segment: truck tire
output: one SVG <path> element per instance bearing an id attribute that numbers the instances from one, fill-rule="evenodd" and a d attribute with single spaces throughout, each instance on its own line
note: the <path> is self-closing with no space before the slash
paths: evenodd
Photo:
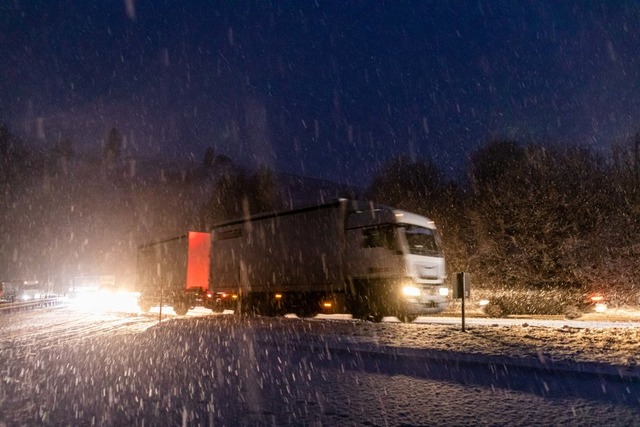
<path id="1" fill-rule="evenodd" d="M 296 315 L 301 318 L 312 318 L 316 316 L 320 313 L 320 310 L 314 302 L 310 302 L 312 303 L 303 304 L 296 307 L 295 312 Z"/>
<path id="2" fill-rule="evenodd" d="M 367 306 L 364 301 L 360 298 L 352 295 L 347 295 L 346 302 L 347 307 L 347 311 L 351 314 L 354 319 L 363 320 L 369 320 L 369 311 Z"/>
<path id="3" fill-rule="evenodd" d="M 138 303 L 139 309 L 140 307 L 141 312 L 145 313 L 149 312 L 151 308 L 151 304 L 149 301 L 145 300 L 139 300 Z"/>
<path id="4" fill-rule="evenodd" d="M 182 316 L 182 315 L 186 315 L 190 307 L 189 307 L 187 303 L 183 302 L 177 302 L 173 304 L 173 309 L 176 314 Z"/>
<path id="5" fill-rule="evenodd" d="M 318 315 L 322 311 L 321 308 L 320 301 L 322 300 L 323 296 L 317 293 L 302 293 L 297 295 L 289 300 L 289 309 L 297 316 L 301 318 L 312 318 Z"/>
<path id="6" fill-rule="evenodd" d="M 366 321 L 370 321 L 377 323 L 381 321 L 384 316 L 382 305 L 379 301 L 379 295 L 372 291 L 373 286 L 371 281 L 363 280 L 350 280 L 346 289 L 345 302 L 347 310 L 351 313 L 353 318 Z"/>

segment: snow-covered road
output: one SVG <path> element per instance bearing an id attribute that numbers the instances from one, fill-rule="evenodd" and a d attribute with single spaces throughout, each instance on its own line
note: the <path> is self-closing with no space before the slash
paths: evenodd
<path id="1" fill-rule="evenodd" d="M 97 313 L 63 306 L 0 315 L 0 425 L 465 425 L 640 425 L 640 377 L 634 358 L 638 351 L 639 336 L 636 328 L 577 327 L 564 321 L 562 326 L 542 326 L 514 318 L 512 324 L 499 324 L 492 318 L 489 324 L 468 323 L 468 332 L 461 332 L 455 318 L 423 318 L 418 321 L 432 324 L 371 323 L 336 319 L 240 318 L 197 311 L 179 318 L 166 311 L 165 321 L 158 325 L 157 312 L 148 315 L 108 311 Z"/>

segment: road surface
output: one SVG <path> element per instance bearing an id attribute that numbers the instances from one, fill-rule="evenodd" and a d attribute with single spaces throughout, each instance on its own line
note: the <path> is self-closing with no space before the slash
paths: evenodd
<path id="1" fill-rule="evenodd" d="M 618 377 L 614 371 L 579 371 L 505 354 L 486 354 L 476 348 L 468 353 L 465 348 L 446 348 L 450 337 L 461 335 L 450 326 L 392 323 L 376 324 L 330 319 L 237 318 L 196 311 L 182 318 L 165 309 L 165 320 L 159 325 L 157 312 L 143 315 L 133 312 L 111 311 L 95 312 L 64 306 L 0 315 L 0 357 L 4 364 L 0 373 L 0 426 L 32 425 L 382 425 L 640 425 L 640 382 L 632 377 Z"/>

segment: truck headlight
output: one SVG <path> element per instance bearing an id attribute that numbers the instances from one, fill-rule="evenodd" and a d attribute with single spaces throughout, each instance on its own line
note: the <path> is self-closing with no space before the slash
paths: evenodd
<path id="1" fill-rule="evenodd" d="M 449 289 L 445 287 L 442 287 L 438 289 L 438 292 L 440 296 L 447 297 L 449 294 Z"/>
<path id="2" fill-rule="evenodd" d="M 402 290 L 402 293 L 406 296 L 414 297 L 419 296 L 420 296 L 421 292 L 422 291 L 418 288 L 414 286 L 404 286 Z"/>

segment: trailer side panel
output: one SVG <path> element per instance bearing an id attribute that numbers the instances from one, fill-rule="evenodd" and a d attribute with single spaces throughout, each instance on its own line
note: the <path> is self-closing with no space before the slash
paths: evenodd
<path id="1" fill-rule="evenodd" d="M 180 291 L 185 289 L 185 280 L 187 272 L 188 236 L 186 235 L 139 246 L 137 264 L 137 276 L 136 287 L 138 292 L 158 292 L 162 289 L 165 291 Z"/>
<path id="2" fill-rule="evenodd" d="M 344 204 L 337 203 L 301 210 L 263 216 L 221 225 L 214 228 L 212 236 L 210 286 L 216 292 L 236 292 L 240 289 L 244 292 L 266 292 L 329 291 L 343 287 L 344 217 Z"/>

